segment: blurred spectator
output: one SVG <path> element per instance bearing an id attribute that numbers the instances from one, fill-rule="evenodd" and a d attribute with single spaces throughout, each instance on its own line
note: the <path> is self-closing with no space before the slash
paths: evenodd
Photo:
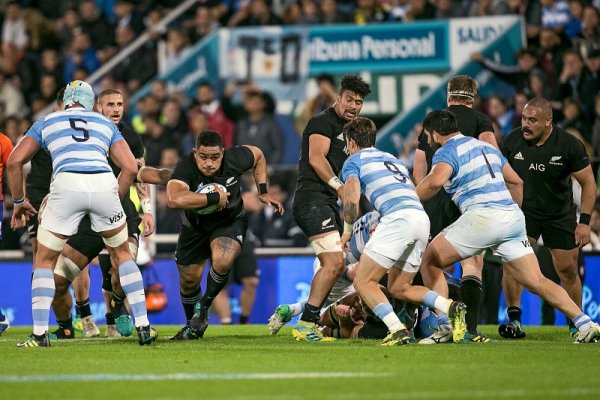
<path id="1" fill-rule="evenodd" d="M 269 194 L 276 200 L 282 203 L 287 212 L 283 213 L 283 215 L 276 213 L 272 207 L 259 204 L 263 207 L 251 216 L 249 224 L 249 228 L 257 239 L 259 246 L 266 247 L 302 247 L 307 246 L 308 242 L 303 232 L 296 224 L 291 211 L 291 201 L 288 193 L 284 188 L 284 184 L 271 176 L 268 190 Z"/>
<path id="2" fill-rule="evenodd" d="M 593 110 L 593 103 L 594 99 L 598 93 L 598 81 L 593 78 L 589 71 L 585 68 L 580 54 L 573 50 L 566 50 L 563 55 L 563 68 L 560 74 L 558 87 L 554 99 L 563 99 L 567 97 L 572 97 L 579 101 L 583 106 L 583 112 L 586 117 L 591 117 Z"/>
<path id="3" fill-rule="evenodd" d="M 487 99 L 487 115 L 494 121 L 498 124 L 500 130 L 504 136 L 508 134 L 512 129 L 512 126 L 514 114 L 514 110 L 507 107 L 507 103 L 503 99 L 498 96 L 492 96 Z"/>
<path id="4" fill-rule="evenodd" d="M 563 0 L 540 0 L 542 7 L 542 27 L 552 29 L 558 32 L 562 32 L 568 23 L 570 18 L 569 5 L 567 1 Z"/>
<path id="5" fill-rule="evenodd" d="M 252 145 L 261 149 L 267 161 L 268 165 L 277 165 L 281 160 L 283 149 L 283 141 L 281 128 L 271 113 L 267 113 L 267 106 L 264 93 L 257 91 L 250 91 L 246 93 L 244 100 L 244 106 L 247 116 L 236 123 L 234 136 L 236 145 Z"/>
<path id="6" fill-rule="evenodd" d="M 318 89 L 318 93 L 314 96 L 308 99 L 300 106 L 300 110 L 295 119 L 296 132 L 303 132 L 308 122 L 312 117 L 320 112 L 325 110 L 330 107 L 336 102 L 337 94 L 333 77 L 328 74 L 321 74 L 315 78 Z"/>
<path id="7" fill-rule="evenodd" d="M 435 17 L 436 9 L 433 4 L 426 0 L 409 0 L 409 7 L 406 13 L 405 18 L 406 21 L 410 21 L 432 19 Z"/>
<path id="8" fill-rule="evenodd" d="M 144 145 L 146 149 L 146 165 L 157 167 L 160 163 L 163 149 L 173 146 L 173 143 L 167 134 L 165 134 L 165 128 L 160 124 L 155 116 L 147 115 L 143 117 L 143 121 L 146 128 L 146 134 L 142 137 Z"/>
<path id="9" fill-rule="evenodd" d="M 49 48 L 45 49 L 41 52 L 41 65 L 40 72 L 42 75 L 47 74 L 51 74 L 55 76 L 57 82 L 62 84 L 63 72 L 62 74 L 63 68 L 58 56 L 57 49 Z"/>
<path id="10" fill-rule="evenodd" d="M 347 22 L 349 21 L 349 17 L 343 10 L 339 9 L 336 0 L 321 0 L 320 4 L 321 22 L 323 24 L 330 24 Z"/>
<path id="11" fill-rule="evenodd" d="M 521 92 L 517 92 L 513 98 L 514 110 L 514 114 L 512 124 L 512 129 L 519 128 L 521 127 L 521 123 L 522 113 L 523 109 L 530 99 L 526 94 Z"/>
<path id="12" fill-rule="evenodd" d="M 583 57 L 588 57 L 589 53 L 600 48 L 600 11 L 596 8 L 590 5 L 588 5 L 583 8 L 582 21 L 582 28 L 579 36 L 573 39 L 574 46 Z"/>
<path id="13" fill-rule="evenodd" d="M 495 61 L 484 56 L 478 52 L 471 54 L 471 59 L 474 61 L 480 62 L 485 68 L 491 70 L 495 75 L 511 84 L 518 91 L 522 91 L 528 86 L 529 80 L 529 76 L 535 69 L 537 65 L 537 54 L 533 49 L 529 48 L 518 50 L 517 57 L 517 65 L 506 65 L 500 64 Z"/>
<path id="14" fill-rule="evenodd" d="M 164 48 L 164 53 L 161 59 L 162 61 L 159 69 L 159 73 L 163 73 L 169 70 L 179 63 L 190 52 L 191 48 L 188 35 L 184 30 L 172 28 L 167 31 L 167 39 Z"/>
<path id="15" fill-rule="evenodd" d="M 304 24 L 316 24 L 320 23 L 321 18 L 320 13 L 320 9 L 315 0 L 300 0 L 300 18 L 299 23 Z"/>
<path id="16" fill-rule="evenodd" d="M 357 6 L 353 13 L 352 20 L 355 24 L 359 25 L 363 25 L 367 23 L 374 23 L 387 21 L 389 19 L 389 15 L 386 10 L 382 7 L 374 0 L 357 0 Z"/>
<path id="17" fill-rule="evenodd" d="M 167 82 L 163 80 L 157 79 L 152 81 L 151 86 L 150 93 L 153 98 L 157 100 L 161 109 L 164 105 L 168 99 L 168 93 Z"/>
<path id="18" fill-rule="evenodd" d="M 451 0 L 436 0 L 435 2 L 437 10 L 435 17 L 439 19 L 444 19 L 453 18 L 464 17 L 466 13 L 464 7 L 462 3 Z M 487 0 L 485 1 L 491 1 Z"/>
<path id="19" fill-rule="evenodd" d="M 177 148 L 183 134 L 187 131 L 187 118 L 180 105 L 177 101 L 170 99 L 163 104 L 160 120 L 160 122 L 165 129 L 165 133 L 173 143 Z"/>
<path id="20" fill-rule="evenodd" d="M 472 2 L 468 12 L 468 16 L 488 16 L 509 14 L 512 11 L 509 7 L 508 1 L 488 0 L 476 0 Z"/>
<path id="21" fill-rule="evenodd" d="M 7 117 L 14 116 L 18 118 L 22 118 L 28 114 L 29 110 L 25 103 L 25 99 L 22 93 L 17 86 L 13 84 L 11 80 L 6 78 L 4 74 L 0 72 L 0 107 L 2 107 L 4 116 Z"/>
<path id="22" fill-rule="evenodd" d="M 201 40 L 215 30 L 220 26 L 216 17 L 216 7 L 212 8 L 201 6 L 197 8 L 192 27 L 189 34 L 191 39 L 191 43 L 195 43 Z"/>
<path id="23" fill-rule="evenodd" d="M 594 150 L 594 155 L 599 158 L 600 154 L 600 95 L 595 98 L 594 105 L 595 116 L 593 124 L 592 133 L 592 146 Z"/>
<path id="24" fill-rule="evenodd" d="M 208 120 L 208 128 L 217 131 L 222 137 L 225 148 L 229 148 L 233 146 L 234 142 L 234 123 L 226 116 L 221 104 L 216 96 L 216 92 L 214 86 L 207 81 L 201 81 L 198 85 L 195 97 L 192 102 L 191 108 L 201 112 L 207 116 Z"/>
<path id="25" fill-rule="evenodd" d="M 576 130 L 589 145 L 592 141 L 592 133 L 590 125 L 585 118 L 582 113 L 581 105 L 578 100 L 571 97 L 568 97 L 563 100 L 563 119 L 556 124 L 565 130 L 572 129 Z"/>
<path id="26" fill-rule="evenodd" d="M 580 35 L 582 29 L 583 9 L 583 5 L 582 0 L 569 0 L 569 20 L 564 29 L 566 35 L 570 40 L 579 35 Z"/>
<path id="27" fill-rule="evenodd" d="M 271 0 L 250 0 L 247 6 L 243 8 L 230 18 L 228 25 L 229 27 L 244 26 L 281 25 L 283 24 L 283 20 L 271 11 L 271 7 L 272 3 Z"/>
<path id="28" fill-rule="evenodd" d="M 80 17 L 76 8 L 68 8 L 65 12 L 61 20 L 57 21 L 57 28 L 59 40 L 61 44 L 60 50 L 61 49 L 63 53 L 67 52 L 74 37 L 77 33 L 81 32 Z"/>
<path id="29" fill-rule="evenodd" d="M 183 156 L 187 154 L 195 147 L 196 139 L 200 132 L 210 129 L 213 130 L 209 126 L 208 117 L 203 112 L 199 111 L 195 111 L 190 113 L 189 124 L 191 129 L 181 138 L 181 144 L 179 150 L 180 155 Z"/>
<path id="30" fill-rule="evenodd" d="M 540 49 L 539 63 L 540 67 L 544 72 L 547 78 L 545 83 L 551 88 L 555 87 L 559 75 L 562 68 L 562 54 L 565 46 L 564 46 L 558 33 L 551 29 L 547 28 L 540 29 L 539 39 Z"/>
<path id="31" fill-rule="evenodd" d="M 4 122 L 4 125 L 2 130 L 6 136 L 10 139 L 13 145 L 16 145 L 20 139 L 24 131 L 20 131 L 19 119 L 13 116 L 7 117 Z"/>
<path id="32" fill-rule="evenodd" d="M 132 29 L 136 36 L 142 33 L 145 27 L 144 25 L 143 16 L 136 10 L 134 6 L 133 1 L 125 0 L 117 0 L 113 9 L 116 19 L 116 27 L 128 27 Z"/>
<path id="33" fill-rule="evenodd" d="M 115 29 L 114 25 L 108 22 L 102 11 L 99 9 L 94 0 L 84 0 L 80 2 L 79 11 L 81 18 L 81 28 L 88 36 L 91 42 L 91 46 L 98 50 L 104 49 L 113 45 Z"/>
<path id="34" fill-rule="evenodd" d="M 26 25 L 23 15 L 23 11 L 18 1 L 9 1 L 6 6 L 3 25 L 2 23 L 2 45 L 0 59 L 0 72 L 10 74 L 15 72 L 17 65 L 25 53 L 28 42 L 28 37 L 26 31 Z"/>
<path id="35" fill-rule="evenodd" d="M 129 92 L 133 93 L 137 90 L 146 82 L 155 75 L 157 70 L 156 59 L 156 52 L 153 43 L 146 43 L 124 59 L 114 68 L 112 73 L 115 79 L 126 83 Z M 132 43 L 135 37 L 131 27 L 120 27 L 116 29 L 116 40 L 119 51 L 123 49 Z"/>
<path id="36" fill-rule="evenodd" d="M 64 64 L 63 79 L 63 83 L 67 84 L 75 79 L 75 73 L 76 69 L 81 67 L 85 68 L 88 73 L 92 73 L 100 66 L 100 62 L 96 57 L 96 53 L 89 36 L 86 32 L 82 31 L 74 36 L 70 51 L 65 60 Z"/>
<path id="37" fill-rule="evenodd" d="M 414 163 L 414 159 L 417 147 L 418 147 L 418 139 L 420 134 L 422 130 L 422 125 L 418 123 L 414 125 L 413 129 L 405 136 L 399 135 L 395 135 L 393 138 L 394 145 L 396 149 L 398 155 L 398 159 L 408 168 L 411 174 Z"/>

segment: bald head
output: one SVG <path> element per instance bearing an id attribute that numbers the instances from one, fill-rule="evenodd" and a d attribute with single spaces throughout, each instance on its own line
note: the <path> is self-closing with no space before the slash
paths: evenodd
<path id="1" fill-rule="evenodd" d="M 553 114 L 552 108 L 549 102 L 545 99 L 540 97 L 536 97 L 529 101 L 525 106 L 525 108 L 529 107 L 533 107 L 538 108 L 540 109 L 543 115 L 549 118 L 552 118 Z"/>

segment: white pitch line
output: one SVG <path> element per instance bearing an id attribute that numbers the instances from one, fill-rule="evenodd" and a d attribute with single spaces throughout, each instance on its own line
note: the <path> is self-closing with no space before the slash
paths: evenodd
<path id="1" fill-rule="evenodd" d="M 47 375 L 35 376 L 31 375 L 19 376 L 0 376 L 0 383 L 46 382 L 78 382 L 82 381 L 89 382 L 124 381 L 151 381 L 174 380 L 266 380 L 289 379 L 317 379 L 340 378 L 370 378 L 392 376 L 388 373 L 334 372 L 325 372 L 321 373 L 313 372 L 305 373 L 236 373 L 214 374 L 192 373 L 162 374 L 92 374 L 70 375 Z"/>

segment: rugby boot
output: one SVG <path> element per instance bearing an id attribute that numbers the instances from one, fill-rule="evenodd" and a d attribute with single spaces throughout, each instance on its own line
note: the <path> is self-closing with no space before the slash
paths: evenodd
<path id="1" fill-rule="evenodd" d="M 498 330 L 501 337 L 508 339 L 524 339 L 526 336 L 526 334 L 522 327 L 520 321 L 514 320 L 507 323 L 499 325 Z"/>
<path id="2" fill-rule="evenodd" d="M 277 334 L 280 329 L 288 322 L 292 319 L 292 311 L 288 305 L 284 304 L 285 305 L 279 305 L 276 309 L 274 313 L 270 317 L 268 322 L 268 326 L 271 335 Z"/>
<path id="3" fill-rule="evenodd" d="M 587 329 L 579 329 L 576 339 L 575 343 L 595 343 L 600 341 L 600 326 L 596 323 L 590 323 Z"/>
<path id="4" fill-rule="evenodd" d="M 191 329 L 189 325 L 185 325 L 187 326 L 182 327 L 174 336 L 169 339 L 171 340 L 196 340 L 200 338 L 191 330 Z"/>
<path id="5" fill-rule="evenodd" d="M 316 324 L 301 320 L 299 320 L 292 330 L 292 334 L 294 338 L 298 341 L 317 342 L 329 342 L 337 340 L 332 337 L 325 337 L 322 333 L 318 328 Z"/>
<path id="6" fill-rule="evenodd" d="M 124 337 L 128 337 L 132 335 L 134 325 L 131 316 L 130 316 L 124 303 L 117 304 L 113 302 L 112 312 L 114 317 L 116 329 L 120 335 Z"/>
<path id="7" fill-rule="evenodd" d="M 463 343 L 487 343 L 494 342 L 497 341 L 486 336 L 479 332 L 471 333 L 467 331 L 463 339 Z"/>
<path id="8" fill-rule="evenodd" d="M 435 333 L 428 337 L 420 340 L 419 343 L 424 345 L 439 344 L 451 342 L 453 337 L 452 328 L 450 325 L 441 325 Z"/>
<path id="9" fill-rule="evenodd" d="M 465 335 L 466 331 L 466 324 L 465 320 L 466 312 L 466 306 L 463 302 L 453 301 L 449 309 L 448 313 L 448 317 L 452 326 L 452 334 L 454 343 L 461 343 Z"/>
<path id="10" fill-rule="evenodd" d="M 195 311 L 189 323 L 190 330 L 199 338 L 203 338 L 204 333 L 208 327 L 209 311 L 209 307 L 202 306 L 199 302 L 195 306 Z"/>
<path id="11" fill-rule="evenodd" d="M 158 336 L 158 332 L 149 325 L 136 328 L 138 337 L 138 343 L 140 346 L 153 344 L 157 340 Z"/>
<path id="12" fill-rule="evenodd" d="M 92 315 L 91 315 L 84 317 L 82 320 L 83 329 L 83 333 L 86 338 L 96 337 L 100 336 L 100 331 L 99 329 L 96 325 Z"/>
<path id="13" fill-rule="evenodd" d="M 50 341 L 48 336 L 48 332 L 46 332 L 42 335 L 36 335 L 32 334 L 29 339 L 23 342 L 17 343 L 17 347 L 27 348 L 44 347 L 51 347 Z"/>
<path id="14" fill-rule="evenodd" d="M 110 325 L 106 325 L 106 328 L 104 336 L 107 337 L 122 337 L 120 333 L 117 331 L 115 323 Z"/>
<path id="15" fill-rule="evenodd" d="M 73 324 L 72 325 L 75 331 L 77 331 L 83 333 L 83 325 L 82 320 L 79 314 L 76 314 L 73 320 Z"/>
<path id="16" fill-rule="evenodd" d="M 390 333 L 385 337 L 381 343 L 382 346 L 400 346 L 409 344 L 411 341 L 411 337 L 410 332 L 407 328 L 402 328 Z"/>
<path id="17" fill-rule="evenodd" d="M 48 335 L 50 341 L 65 340 L 75 339 L 75 333 L 73 328 L 67 328 L 61 327 L 59 326 L 56 330 Z"/>

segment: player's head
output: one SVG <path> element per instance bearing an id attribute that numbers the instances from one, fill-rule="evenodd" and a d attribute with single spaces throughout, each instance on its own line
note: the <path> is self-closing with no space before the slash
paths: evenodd
<path id="1" fill-rule="evenodd" d="M 521 129 L 525 140 L 532 141 L 537 143 L 542 139 L 547 137 L 550 133 L 552 128 L 552 121 L 553 117 L 552 113 L 552 109 L 549 103 L 545 98 L 537 97 L 528 102 L 523 109 L 521 121 Z"/>
<path id="2" fill-rule="evenodd" d="M 218 132 L 211 130 L 201 131 L 196 140 L 196 146 L 193 150 L 197 166 L 203 176 L 213 176 L 218 171 L 221 166 L 224 150 L 222 138 Z"/>
<path id="3" fill-rule="evenodd" d="M 428 137 L 429 143 L 433 148 L 438 147 L 444 139 L 443 138 L 458 132 L 458 127 L 456 117 L 452 112 L 445 110 L 438 110 L 428 113 L 423 121 L 423 128 Z"/>
<path id="4" fill-rule="evenodd" d="M 116 126 L 120 123 L 123 117 L 125 104 L 124 103 L 124 98 L 121 92 L 116 89 L 104 89 L 98 96 L 96 107 L 98 112 L 110 119 Z"/>
<path id="5" fill-rule="evenodd" d="M 334 106 L 337 114 L 346 121 L 350 121 L 356 117 L 361 111 L 365 97 L 370 93 L 370 86 L 359 75 L 346 75 L 342 78 L 341 87 L 336 102 Z"/>
<path id="6" fill-rule="evenodd" d="M 472 106 L 477 93 L 477 84 L 475 80 L 469 76 L 465 75 L 458 75 L 449 80 L 447 87 L 447 101 L 448 105 L 455 104 L 460 104 L 470 106 Z"/>
<path id="7" fill-rule="evenodd" d="M 65 90 L 65 87 L 61 87 L 58 91 L 56 98 L 56 103 L 54 109 L 54 111 L 58 111 L 63 110 L 64 107 L 63 98 Z"/>
<path id="8" fill-rule="evenodd" d="M 344 129 L 346 134 L 347 147 L 351 154 L 353 154 L 364 148 L 373 147 L 375 143 L 376 133 L 377 129 L 373 121 L 367 118 L 357 117 L 346 124 Z"/>
<path id="9" fill-rule="evenodd" d="M 95 97 L 92 87 L 86 82 L 80 80 L 76 80 L 69 83 L 65 88 L 63 99 L 65 109 L 78 105 L 83 107 L 87 110 L 93 110 Z"/>

